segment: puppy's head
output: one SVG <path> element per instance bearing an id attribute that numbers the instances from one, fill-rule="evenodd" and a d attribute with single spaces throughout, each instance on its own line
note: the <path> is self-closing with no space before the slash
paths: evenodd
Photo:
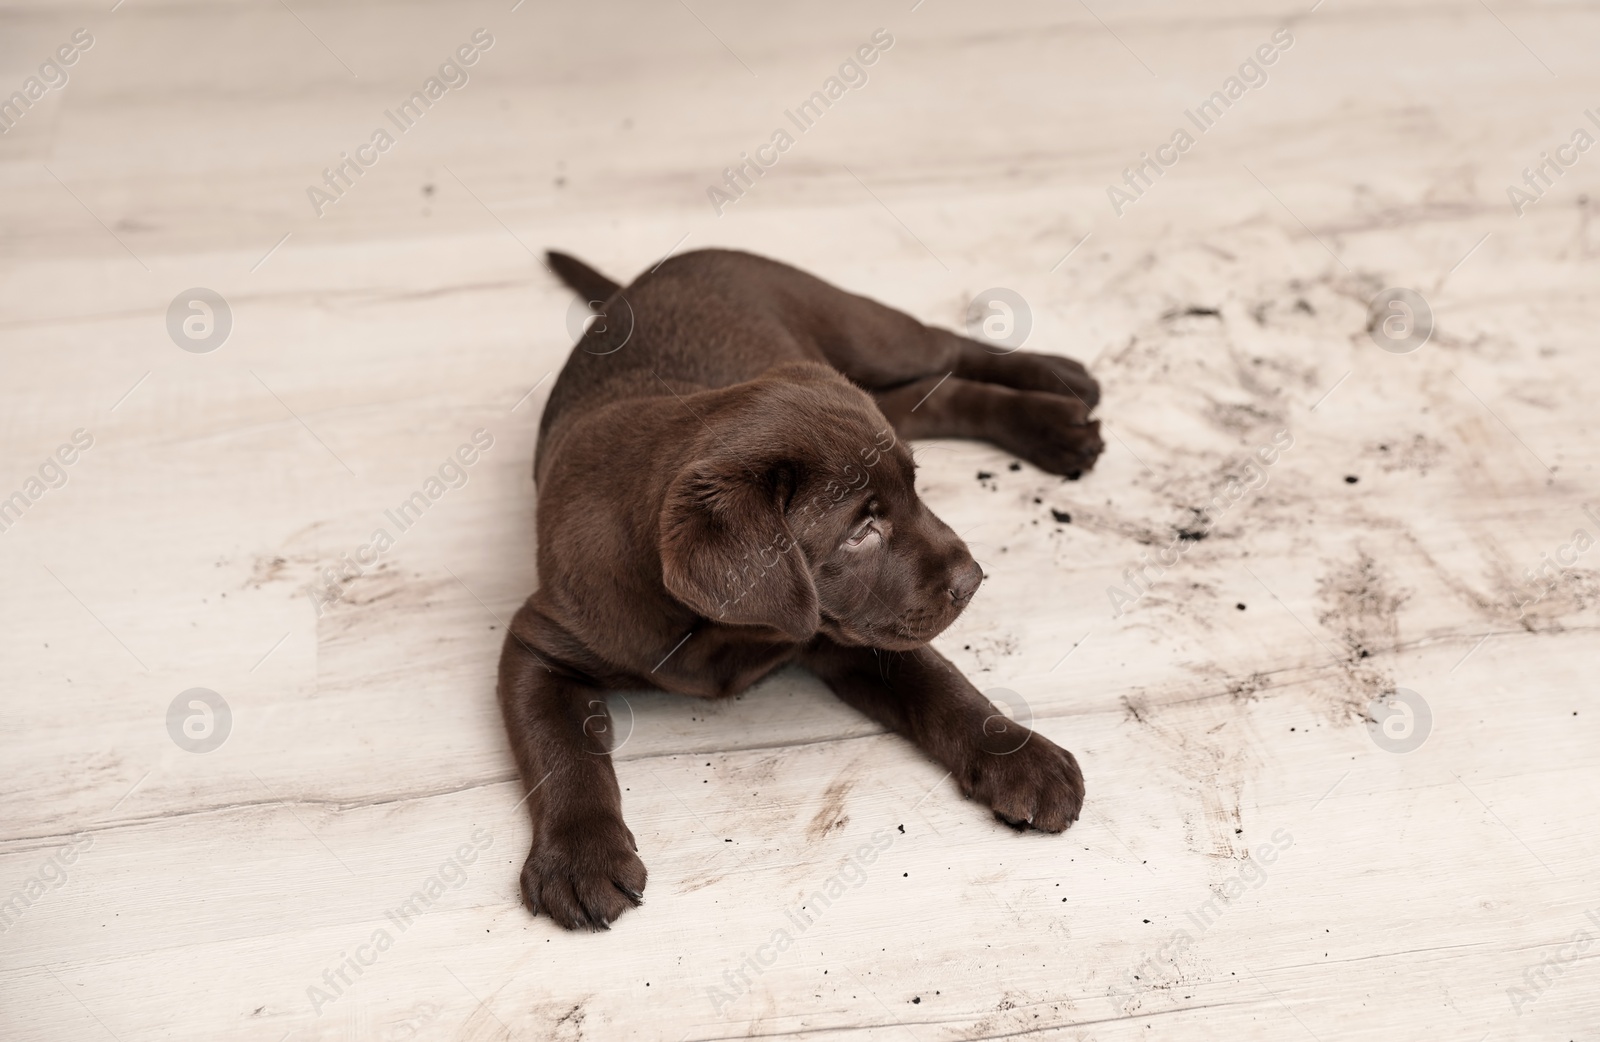
<path id="1" fill-rule="evenodd" d="M 972 598 L 983 576 L 964 543 L 921 502 L 915 491 L 912 457 L 870 397 L 824 366 L 801 364 L 780 367 L 751 382 L 728 389 L 706 413 L 696 454 L 670 483 L 660 516 L 660 551 L 664 586 L 675 598 L 712 621 L 774 629 L 797 642 L 821 632 L 844 644 L 903 650 L 921 645 L 946 628 Z"/>

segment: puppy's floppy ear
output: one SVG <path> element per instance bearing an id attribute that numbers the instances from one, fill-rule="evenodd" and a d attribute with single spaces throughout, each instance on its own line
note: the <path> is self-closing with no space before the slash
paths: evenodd
<path id="1" fill-rule="evenodd" d="M 784 505 L 795 484 L 787 467 L 704 459 L 691 464 L 677 475 L 667 493 L 660 518 L 659 545 L 664 585 L 672 595 L 704 617 L 721 623 L 775 627 L 796 640 L 809 640 L 820 627 L 819 601 L 804 554 L 784 518 Z"/>

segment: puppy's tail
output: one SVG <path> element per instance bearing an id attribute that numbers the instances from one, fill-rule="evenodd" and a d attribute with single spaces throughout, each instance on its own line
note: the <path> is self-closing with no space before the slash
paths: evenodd
<path id="1" fill-rule="evenodd" d="M 557 251 L 547 251 L 546 260 L 551 270 L 566 284 L 585 298 L 592 308 L 596 308 L 620 288 L 618 284 L 574 257 Z"/>

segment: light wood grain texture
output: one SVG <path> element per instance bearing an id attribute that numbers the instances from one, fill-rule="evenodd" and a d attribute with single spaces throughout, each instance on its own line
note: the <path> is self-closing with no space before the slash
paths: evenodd
<path id="1" fill-rule="evenodd" d="M 0 495 L 11 495 L 79 427 L 95 442 L 1 537 L 1 900 L 28 893 L 0 935 L 0 1038 L 21 1040 L 652 1039 L 1580 1039 L 1600 1033 L 1600 705 L 1594 680 L 1600 548 L 1576 557 L 1539 603 L 1517 609 L 1524 571 L 1600 524 L 1594 401 L 1600 150 L 1586 153 L 1519 218 L 1505 190 L 1600 109 L 1600 12 L 1580 5 L 1006 3 L 600 4 L 127 3 L 10 5 L 0 16 L 0 92 L 15 90 L 80 26 L 95 38 L 70 75 L 0 138 Z M 711 244 L 765 252 L 941 324 L 959 326 L 973 293 L 1010 286 L 1032 305 L 1031 347 L 1085 359 L 1103 382 L 1108 451 L 1092 475 L 1067 484 L 970 442 L 919 445 L 925 499 L 970 541 L 991 579 L 939 646 L 984 689 L 1013 692 L 1042 731 L 1080 756 L 1090 788 L 1083 820 L 1064 836 L 1015 835 L 960 797 L 942 773 L 793 670 L 715 706 L 639 692 L 617 696 L 625 809 L 651 873 L 647 904 L 602 935 L 569 936 L 517 905 L 515 881 L 529 838 L 492 691 L 503 622 L 534 586 L 531 460 L 540 408 L 569 345 L 569 298 L 536 257 L 559 245 L 626 279 L 673 250 Z M 319 218 L 305 191 L 482 26 L 495 40 L 469 74 Z M 895 43 L 747 195 L 717 216 L 705 192 L 882 26 Z M 479 427 L 494 447 L 319 619 L 308 591 Z M 1105 192 L 1281 26 L 1295 40 L 1249 91 L 1119 218 Z M 1294 443 L 1134 604 L 1115 614 L 1108 590 L 1171 542 L 1281 429 Z M 1437 328 L 1417 352 L 1385 353 L 1366 333 L 1368 299 L 1389 285 L 1422 292 Z M 198 285 L 227 299 L 234 327 L 218 351 L 188 354 L 167 335 L 168 303 Z M 215 752 L 189 753 L 168 737 L 168 704 L 195 686 L 227 699 L 233 731 Z M 1364 719 L 1396 687 L 1425 699 L 1432 731 L 1415 752 L 1382 749 Z M 471 842 L 483 848 L 431 909 L 401 930 L 389 915 Z M 308 991 L 382 929 L 393 942 L 330 1003 Z M 859 872 L 850 858 L 876 835 L 889 848 Z M 849 885 L 824 909 L 809 896 L 841 874 Z"/>

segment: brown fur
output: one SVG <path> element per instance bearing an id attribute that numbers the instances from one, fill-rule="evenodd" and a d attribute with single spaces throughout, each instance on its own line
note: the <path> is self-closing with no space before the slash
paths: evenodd
<path id="1" fill-rule="evenodd" d="M 709 249 L 674 257 L 623 289 L 573 258 L 551 253 L 552 268 L 600 313 L 568 358 L 543 415 L 536 458 L 539 587 L 513 619 L 500 662 L 499 699 L 532 815 L 533 845 L 520 879 L 525 903 L 569 928 L 604 927 L 641 898 L 647 873 L 624 817 L 608 746 L 607 689 L 650 687 L 701 698 L 735 695 L 786 662 L 804 663 L 849 704 L 913 741 L 1008 824 L 1059 832 L 1077 819 L 1085 788 L 1073 755 L 1010 722 L 929 644 L 968 604 L 983 577 L 964 544 L 916 496 L 907 438 L 962 437 L 988 440 L 1047 471 L 1077 478 L 1099 455 L 1096 381 L 1071 359 L 1019 351 L 1003 354 L 762 257 Z"/>

